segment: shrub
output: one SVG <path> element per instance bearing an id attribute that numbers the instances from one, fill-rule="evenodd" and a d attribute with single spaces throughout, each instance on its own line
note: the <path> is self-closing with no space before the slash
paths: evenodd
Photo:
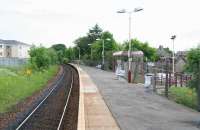
<path id="1" fill-rule="evenodd" d="M 32 65 L 32 66 L 34 69 L 38 69 L 40 70 L 46 68 L 48 68 L 51 62 L 51 57 L 49 56 L 48 49 L 47 49 L 43 47 L 37 47 L 39 48 L 34 47 L 32 48 L 31 49 L 29 53 L 30 55 L 30 61 Z"/>
<path id="2" fill-rule="evenodd" d="M 180 104 L 182 104 L 191 108 L 196 109 L 197 109 L 197 96 L 196 91 L 193 87 L 193 90 L 192 88 L 184 87 L 174 87 L 174 86 L 169 89 L 169 94 L 170 98 L 171 98 L 176 102 Z"/>
<path id="3" fill-rule="evenodd" d="M 69 59 L 67 58 L 63 58 L 63 63 L 65 64 L 69 63 Z"/>

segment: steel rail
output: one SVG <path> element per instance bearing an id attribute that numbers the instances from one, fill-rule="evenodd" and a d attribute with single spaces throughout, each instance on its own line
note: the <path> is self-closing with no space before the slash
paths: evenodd
<path id="1" fill-rule="evenodd" d="M 33 114 L 43 103 L 52 93 L 58 86 L 58 85 L 63 78 L 64 78 L 65 72 L 63 72 L 62 76 L 59 80 L 58 82 L 57 80 L 57 82 L 54 86 L 46 97 L 42 100 L 30 114 L 24 119 L 22 123 L 20 123 L 20 125 L 15 129 L 18 130 L 26 123 L 26 122 Z"/>
<path id="2" fill-rule="evenodd" d="M 66 101 L 66 104 L 65 103 L 64 109 L 58 127 L 57 127 L 57 130 L 60 130 L 61 124 L 62 124 L 63 118 L 64 118 L 65 112 L 68 105 L 69 99 L 71 95 L 72 87 L 73 87 L 73 83 L 74 83 L 73 73 L 72 74 L 71 86 L 70 86 L 70 90 L 68 94 L 67 101 Z M 71 71 L 72 72 L 72 71 Z"/>

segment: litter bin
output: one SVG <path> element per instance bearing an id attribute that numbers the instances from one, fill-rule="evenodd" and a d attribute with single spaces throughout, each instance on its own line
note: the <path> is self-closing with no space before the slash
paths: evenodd
<path id="1" fill-rule="evenodd" d="M 145 82 L 144 86 L 145 88 L 149 88 L 150 87 L 152 83 L 151 83 L 153 75 L 154 74 L 148 73 L 146 74 L 145 75 Z"/>

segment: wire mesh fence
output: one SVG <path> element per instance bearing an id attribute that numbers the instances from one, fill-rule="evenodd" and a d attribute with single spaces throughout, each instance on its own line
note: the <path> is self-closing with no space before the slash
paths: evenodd
<path id="1" fill-rule="evenodd" d="M 28 59 L 14 58 L 7 58 L 1 57 L 0 60 L 0 66 L 17 66 L 25 64 L 28 62 Z"/>

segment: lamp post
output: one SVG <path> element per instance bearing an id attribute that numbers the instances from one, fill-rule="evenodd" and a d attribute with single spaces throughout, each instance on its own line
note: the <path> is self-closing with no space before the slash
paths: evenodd
<path id="1" fill-rule="evenodd" d="M 176 35 L 175 35 L 171 36 L 171 37 L 173 44 L 173 54 L 172 58 L 173 70 L 173 76 L 175 72 L 175 58 L 174 45 L 174 40 L 176 39 Z"/>
<path id="2" fill-rule="evenodd" d="M 91 52 L 90 57 L 92 61 L 92 44 L 87 44 L 89 45 L 91 49 Z"/>
<path id="3" fill-rule="evenodd" d="M 105 51 L 104 48 L 105 50 L 104 43 L 105 42 L 103 38 L 99 39 L 100 38 L 95 39 L 98 41 L 102 40 L 102 69 L 104 69 L 105 59 L 105 54 L 104 53 Z M 112 40 L 109 38 L 104 39 L 107 41 L 108 41 Z"/>
<path id="4" fill-rule="evenodd" d="M 78 57 L 78 67 L 80 64 L 80 47 L 77 46 L 79 52 Z"/>
<path id="5" fill-rule="evenodd" d="M 117 11 L 117 13 L 128 13 L 129 17 L 129 43 L 128 58 L 128 81 L 130 84 L 131 80 L 131 60 L 132 62 L 131 53 L 131 22 L 132 18 L 131 20 L 132 13 L 141 11 L 144 9 L 142 8 L 136 8 L 132 11 L 127 11 L 124 9 Z"/>

